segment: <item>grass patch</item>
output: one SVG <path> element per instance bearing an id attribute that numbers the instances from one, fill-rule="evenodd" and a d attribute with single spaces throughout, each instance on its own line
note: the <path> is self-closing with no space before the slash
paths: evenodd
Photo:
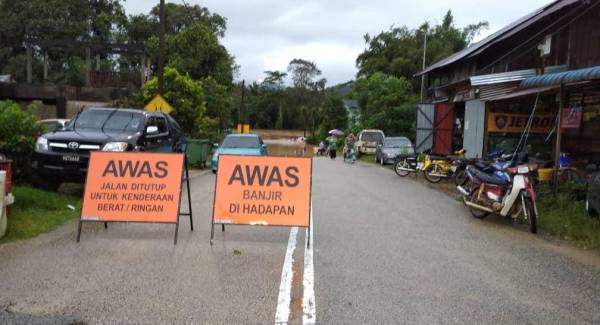
<path id="1" fill-rule="evenodd" d="M 371 163 L 375 163 L 376 155 L 374 154 L 361 154 L 358 160 L 364 162 Z"/>
<path id="2" fill-rule="evenodd" d="M 554 235 L 566 240 L 573 241 L 576 245 L 586 249 L 600 249 L 600 220 L 597 218 L 590 218 L 585 210 L 585 203 L 581 199 L 581 189 L 568 186 L 559 189 L 557 195 L 553 194 L 549 186 L 541 186 L 537 189 L 538 197 L 537 205 L 539 214 L 539 224 L 542 229 Z"/>
<path id="3" fill-rule="evenodd" d="M 59 226 L 77 217 L 80 209 L 81 201 L 80 197 L 58 193 L 45 191 L 23 186 L 13 186 L 12 192 L 15 197 L 15 202 L 11 207 L 11 212 L 8 218 L 8 229 L 5 237 L 0 240 L 0 243 L 10 241 L 25 239 L 34 237 L 40 234 L 54 230 Z M 70 204 L 76 208 L 75 212 L 66 207 Z"/>

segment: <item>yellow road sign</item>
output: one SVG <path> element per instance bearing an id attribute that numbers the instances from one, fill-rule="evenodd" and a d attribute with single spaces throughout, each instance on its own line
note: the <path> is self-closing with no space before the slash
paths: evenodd
<path id="1" fill-rule="evenodd" d="M 144 108 L 147 110 L 157 112 L 163 112 L 169 114 L 174 110 L 172 106 L 160 95 L 156 95 Z"/>

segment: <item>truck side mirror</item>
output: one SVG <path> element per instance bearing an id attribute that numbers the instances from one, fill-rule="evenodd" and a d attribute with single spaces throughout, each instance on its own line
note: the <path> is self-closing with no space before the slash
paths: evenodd
<path id="1" fill-rule="evenodd" d="M 146 129 L 146 134 L 149 135 L 157 135 L 159 132 L 159 130 L 157 126 L 148 126 Z"/>

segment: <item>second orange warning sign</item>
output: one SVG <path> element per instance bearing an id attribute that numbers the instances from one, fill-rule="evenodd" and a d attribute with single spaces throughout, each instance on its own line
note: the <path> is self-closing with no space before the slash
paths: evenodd
<path id="1" fill-rule="evenodd" d="M 232 155 L 220 155 L 218 163 L 218 173 L 216 182 L 215 199 L 213 214 L 214 223 L 231 224 L 278 226 L 293 226 L 308 227 L 310 216 L 311 186 L 312 159 L 305 157 L 242 156 Z"/>

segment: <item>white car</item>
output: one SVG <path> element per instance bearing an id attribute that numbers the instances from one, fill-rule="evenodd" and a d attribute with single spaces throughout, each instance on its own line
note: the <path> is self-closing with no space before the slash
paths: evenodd
<path id="1" fill-rule="evenodd" d="M 367 129 L 361 131 L 358 135 L 356 145 L 358 155 L 359 154 L 375 154 L 378 145 L 383 143 L 385 136 L 384 132 L 381 130 L 371 129 Z"/>
<path id="2" fill-rule="evenodd" d="M 68 119 L 43 119 L 45 120 L 40 120 L 39 123 L 45 126 L 47 132 L 52 132 L 56 130 L 62 130 L 67 125 L 70 120 Z"/>

